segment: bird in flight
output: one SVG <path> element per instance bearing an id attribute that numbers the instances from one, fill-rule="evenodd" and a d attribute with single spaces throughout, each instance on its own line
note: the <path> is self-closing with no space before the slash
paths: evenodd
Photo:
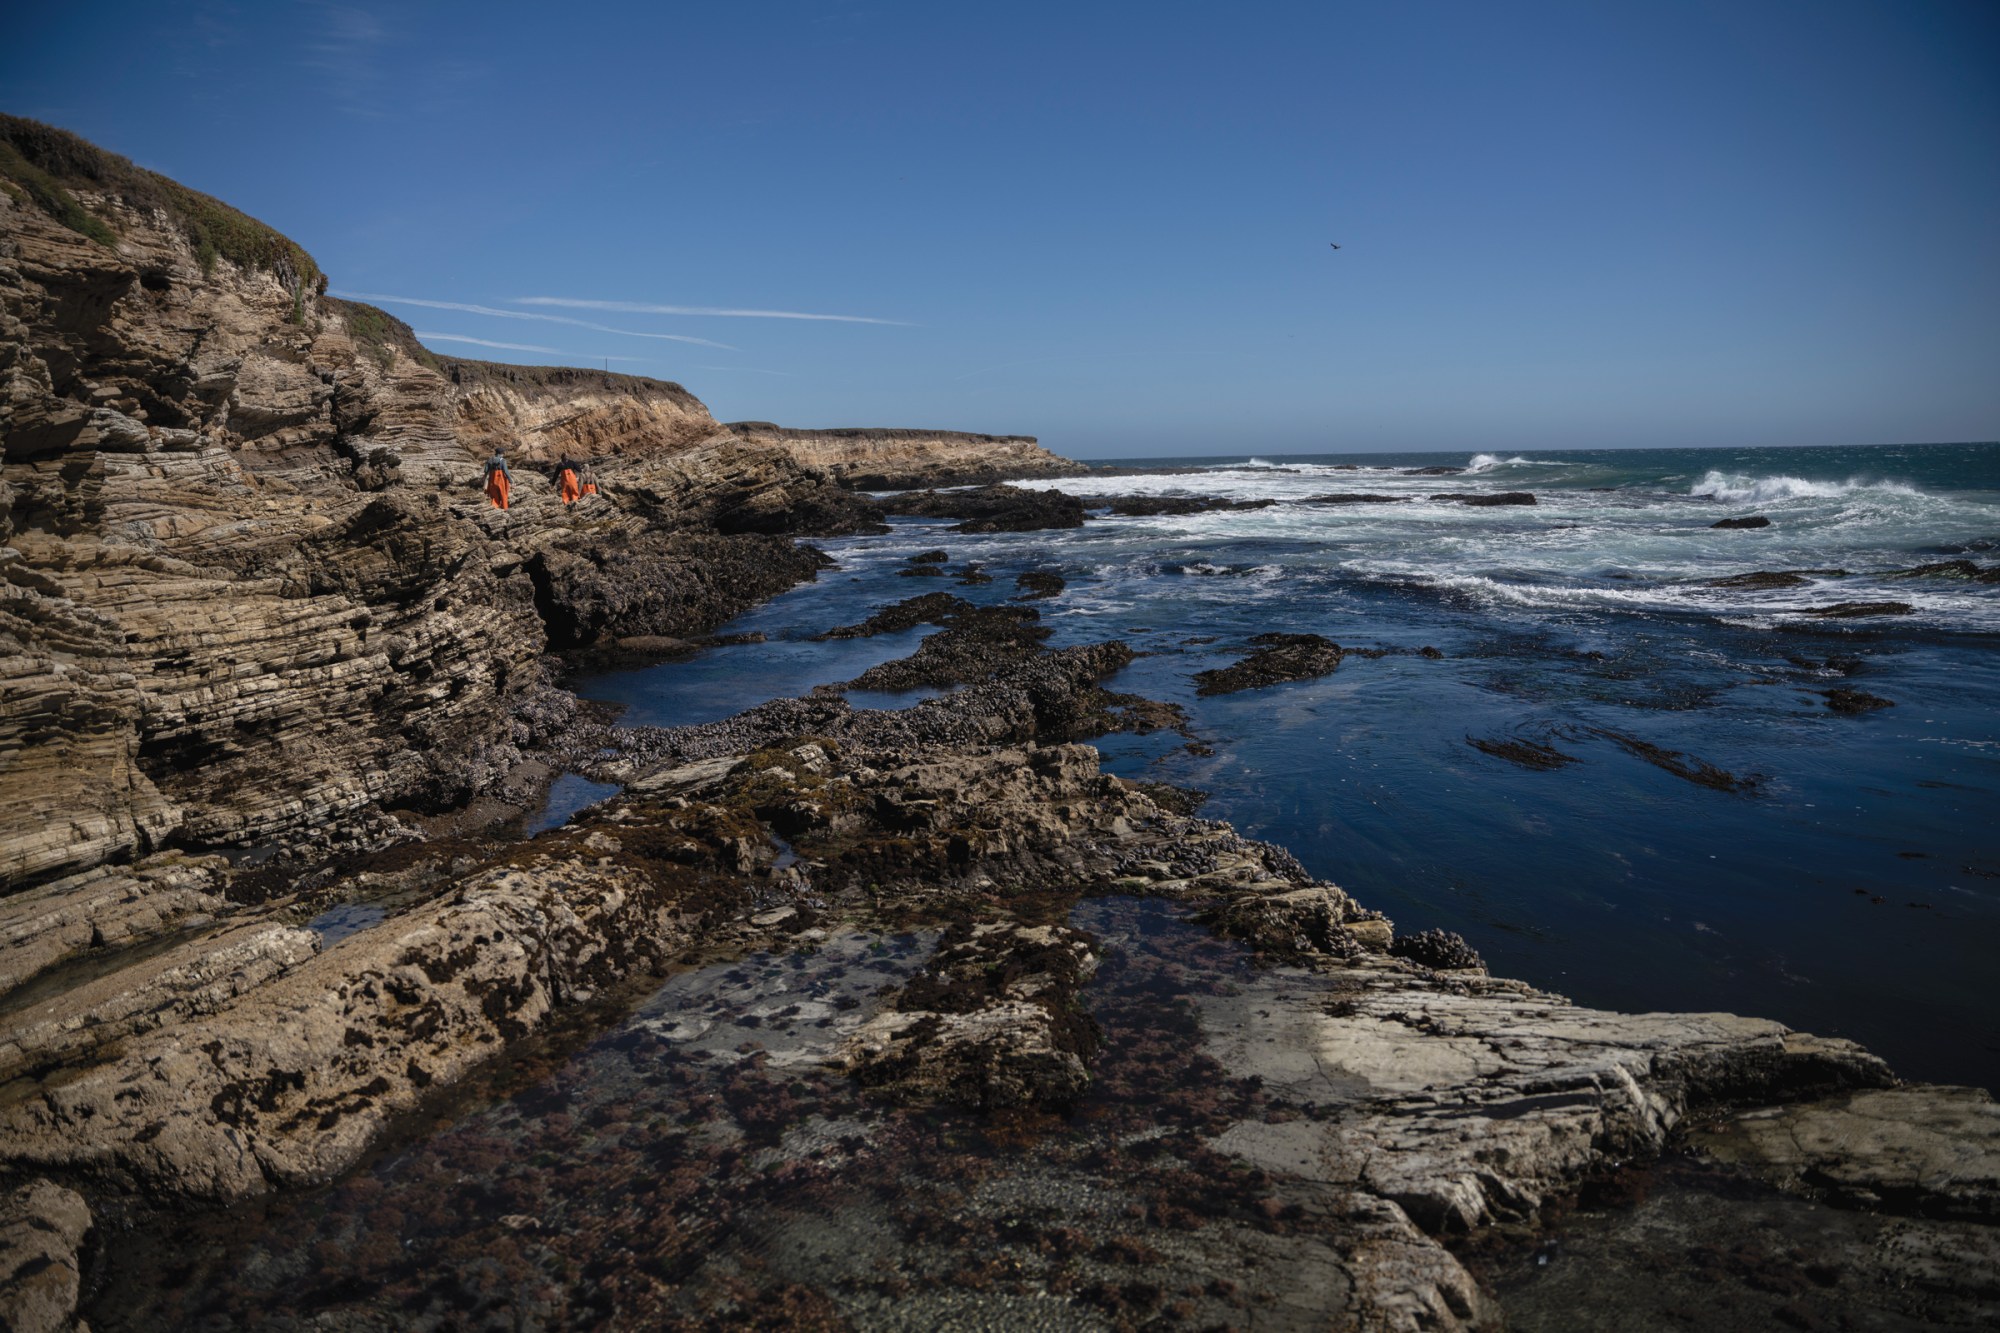
<path id="1" fill-rule="evenodd" d="M 1338 249 L 1343 248 L 1337 243 L 1330 243 L 1331 248 L 1338 250 Z"/>

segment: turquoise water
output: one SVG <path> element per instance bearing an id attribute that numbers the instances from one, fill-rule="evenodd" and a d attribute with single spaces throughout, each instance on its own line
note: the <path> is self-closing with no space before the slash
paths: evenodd
<path id="1" fill-rule="evenodd" d="M 585 693 L 621 700 L 652 724 L 700 721 L 858 673 L 862 655 L 898 656 L 916 641 L 813 644 L 810 636 L 904 597 L 944 588 L 979 603 L 1013 596 L 1012 575 L 1030 568 L 1060 571 L 1069 590 L 1039 607 L 1059 644 L 1121 637 L 1146 654 L 1113 684 L 1185 705 L 1211 755 L 1190 754 L 1174 736 L 1103 741 L 1113 770 L 1207 789 L 1209 814 L 1279 843 L 1408 929 L 1460 930 L 1494 969 L 1603 1007 L 1742 1011 L 1865 1042 L 1909 1077 L 2000 1085 L 2000 1008 L 1988 976 L 2000 932 L 2000 584 L 1909 569 L 1957 560 L 2000 565 L 2000 444 L 1749 450 L 1585 451 L 1157 460 L 1161 472 L 1043 482 L 1080 496 L 1181 492 L 1273 501 L 1267 508 L 1172 517 L 1096 519 L 1078 531 L 960 536 L 935 523 L 901 522 L 892 535 L 822 543 L 841 566 L 726 628 L 764 631 L 771 643 L 715 649 L 692 660 L 592 682 Z M 1349 656 L 1331 677 L 1220 698 L 1196 698 L 1191 675 L 1238 658 L 1252 634 L 1316 631 L 1349 648 L 1438 649 L 1444 656 Z M 896 576 L 906 556 L 937 545 L 997 576 L 982 588 Z M 1480 751 L 1469 740 L 1535 742 L 1575 761 L 1539 772 Z M 1646 760 L 1647 745 L 1728 772 L 1742 789 L 1702 786 Z M 1858 690 L 1894 705 L 1850 716 L 1826 706 L 1829 689 Z M 1530 491 L 1535 506 L 1471 507 L 1431 496 Z M 1731 575 L 1817 570 L 1784 587 L 1712 586 Z M 1826 619 L 1810 613 L 1844 603 L 1901 603 L 1909 612 Z M 1315 504 L 1312 497 L 1341 492 L 1393 496 L 1394 503 Z M 1718 531 L 1716 520 L 1755 515 L 1770 527 Z"/>

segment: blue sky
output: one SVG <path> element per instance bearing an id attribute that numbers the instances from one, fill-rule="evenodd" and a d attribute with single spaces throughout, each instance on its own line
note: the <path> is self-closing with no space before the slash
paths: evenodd
<path id="1" fill-rule="evenodd" d="M 881 4 L 164 4 L 21 6 L 0 59 L 0 108 L 63 126 L 256 215 L 307 246 L 343 293 L 368 293 L 449 354 L 541 363 L 594 363 L 683 382 L 723 418 L 1031 433 L 1070 456 L 1694 445 L 1829 444 L 2000 438 L 2000 6 L 1981 0 L 1657 0 L 1653 3 Z"/>

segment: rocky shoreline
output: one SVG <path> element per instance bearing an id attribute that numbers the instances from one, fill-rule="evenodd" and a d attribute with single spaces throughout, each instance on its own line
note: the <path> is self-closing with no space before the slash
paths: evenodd
<path id="1" fill-rule="evenodd" d="M 1134 654 L 1118 641 L 1050 649 L 1037 607 L 1065 591 L 1047 570 L 953 571 L 962 583 L 1010 576 L 1022 595 L 999 608 L 929 592 L 828 632 L 841 638 L 935 626 L 915 651 L 840 686 L 697 727 L 624 727 L 562 686 L 578 661 L 669 655 L 829 563 L 800 538 L 872 530 L 893 515 L 1010 532 L 1085 522 L 1085 502 L 991 483 L 1077 470 L 1026 437 L 722 427 L 678 384 L 436 358 L 384 313 L 330 298 L 297 247 L 218 258 L 98 151 L 74 140 L 47 177 L 0 193 L 0 813 L 0 1310 L 17 1330 L 244 1321 L 325 1326 L 755 1322 L 925 1328 L 977 1320 L 1060 1326 L 1475 1328 L 1535 1325 L 1529 1272 L 1572 1230 L 1629 1269 L 1646 1193 L 1707 1201 L 1655 1258 L 1697 1323 L 1731 1308 L 1802 1327 L 1983 1325 L 1999 1311 L 2000 1110 L 1977 1090 L 1904 1085 L 1860 1047 L 1733 1015 L 1608 1014 L 1490 975 L 1454 935 L 1406 935 L 1280 850 L 1193 815 L 1188 794 L 1103 774 L 1092 737 L 1186 726 L 1174 708 L 1105 687 Z M 1209 684 L 1249 690 L 1333 671 L 1349 647 L 1281 635 Z M 619 784 L 621 792 L 532 840 L 518 825 L 559 772 Z M 1706 1259 L 1704 1245 L 1805 1209 L 1832 1240 Z M 531 472 L 565 454 L 594 459 L 606 494 L 569 510 Z M 480 461 L 499 442 L 522 475 L 504 514 L 479 495 Z M 842 689 L 946 690 L 898 712 L 851 708 Z M 116 238 L 78 232 L 37 203 L 53 181 Z M 1133 498 L 1109 507 L 1133 515 L 1231 503 Z M 1563 1288 L 1585 1303 L 1611 1291 L 1569 1264 Z"/>

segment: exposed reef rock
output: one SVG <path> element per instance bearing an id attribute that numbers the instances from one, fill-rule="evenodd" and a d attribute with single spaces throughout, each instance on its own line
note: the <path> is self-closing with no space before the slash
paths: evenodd
<path id="1" fill-rule="evenodd" d="M 1530 506 L 1538 504 L 1534 494 L 1523 492 L 1505 492 L 1503 493 L 1476 494 L 1442 493 L 1429 496 L 1432 501 L 1453 502 L 1476 507 L 1511 506 Z"/>
<path id="2" fill-rule="evenodd" d="M 1846 601 L 1823 607 L 1805 609 L 1804 614 L 1826 618 L 1839 619 L 1866 618 L 1893 615 L 1910 615 L 1915 610 L 1911 604 L 1897 601 L 1882 601 L 1866 602 Z"/>
<path id="3" fill-rule="evenodd" d="M 1737 529 L 1757 529 L 1771 526 L 1771 520 L 1766 516 L 1748 516 L 1723 519 L 1710 524 L 1710 528 L 1726 530 Z"/>
<path id="4" fill-rule="evenodd" d="M 1224 694 L 1325 675 L 1337 668 L 1345 653 L 1341 647 L 1320 635 L 1270 633 L 1253 637 L 1250 642 L 1261 647 L 1232 666 L 1198 672 L 1195 677 L 1200 695 Z"/>
<path id="5" fill-rule="evenodd" d="M 1083 501 L 1058 491 L 995 485 L 969 490 L 929 490 L 889 497 L 880 503 L 886 514 L 962 519 L 952 531 L 968 533 L 1074 528 L 1084 526 L 1085 508 Z"/>
<path id="6" fill-rule="evenodd" d="M 1893 573 L 1887 577 L 1904 578 L 1930 577 L 1962 580 L 1985 583 L 2000 583 L 2000 564 L 1982 566 L 1968 559 L 1956 559 L 1946 561 L 1929 563 Z"/>
<path id="7" fill-rule="evenodd" d="M 1057 597 L 1065 590 L 1067 583 L 1063 576 L 1052 571 L 1030 570 L 1017 575 L 1015 582 L 1020 592 L 1019 601 Z"/>
<path id="8" fill-rule="evenodd" d="M 1845 577 L 1848 571 L 1837 569 L 1810 569 L 1794 571 L 1757 571 L 1711 580 L 1705 585 L 1711 587 L 1759 590 L 1791 588 L 1809 585 L 1814 579 Z"/>
<path id="9" fill-rule="evenodd" d="M 1339 505 L 1387 503 L 1402 503 L 1407 497 L 1373 493 L 1328 493 L 1307 498 L 1299 503 L 1330 506 Z"/>
<path id="10" fill-rule="evenodd" d="M 890 1007 L 850 1036 L 840 1059 L 863 1084 L 904 1100 L 956 1102 L 984 1110 L 1025 1107 L 1060 1110 L 1071 1106 L 1089 1085 L 1088 1061 L 1095 1053 L 1099 1033 L 1079 1004 L 1079 992 L 1099 962 L 1087 938 L 1064 926 L 963 925 L 948 933 L 923 973 L 900 989 Z"/>
<path id="11" fill-rule="evenodd" d="M 1113 515 L 1132 517 L 1191 514 L 1221 511 L 1243 511 L 1263 509 L 1277 503 L 1271 499 L 1236 500 L 1213 497 L 1191 496 L 1121 496 L 1101 501 Z"/>

